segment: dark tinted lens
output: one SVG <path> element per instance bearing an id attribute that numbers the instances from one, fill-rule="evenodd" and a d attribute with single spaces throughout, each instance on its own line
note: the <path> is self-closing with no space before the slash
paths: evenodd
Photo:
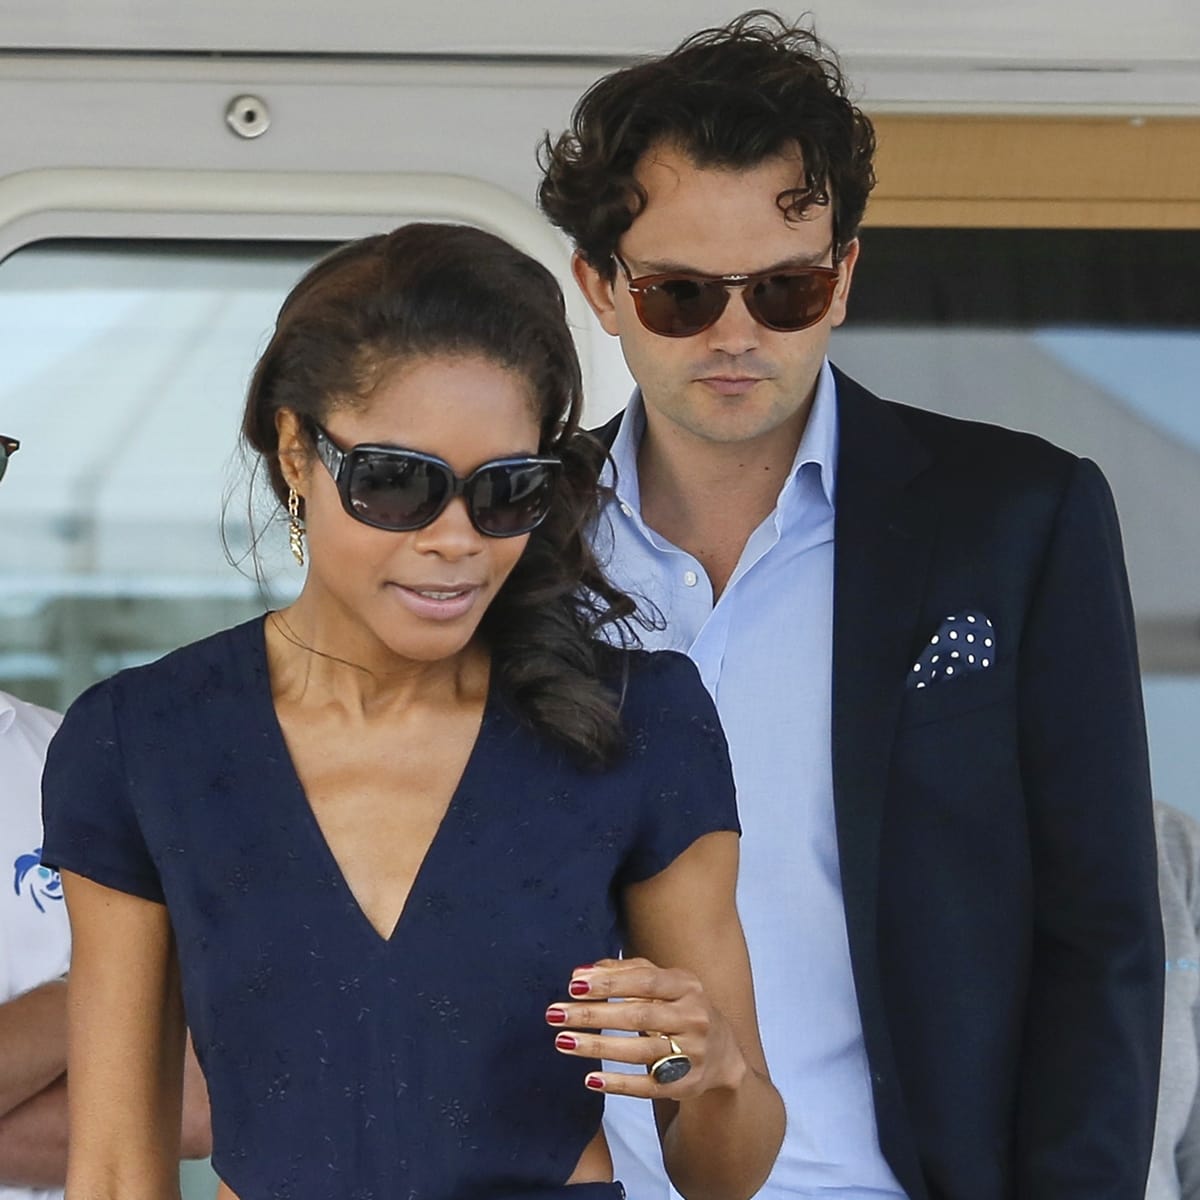
<path id="1" fill-rule="evenodd" d="M 747 290 L 746 301 L 753 315 L 762 323 L 775 329 L 794 331 L 813 325 L 823 317 L 831 299 L 834 280 L 827 276 L 805 273 L 762 276 Z"/>
<path id="2" fill-rule="evenodd" d="M 548 512 L 553 498 L 557 464 L 535 463 L 526 464 L 510 463 L 483 468 L 472 477 L 469 496 L 471 514 L 478 530 L 491 536 L 514 536 L 529 532 L 542 521 Z"/>
<path id="3" fill-rule="evenodd" d="M 368 451 L 354 451 L 351 456 L 348 489 L 350 503 L 356 515 L 367 523 L 397 531 L 415 529 L 433 520 L 446 500 L 451 482 L 447 471 L 437 464 L 396 453 L 385 454 Z"/>
<path id="4" fill-rule="evenodd" d="M 652 331 L 668 336 L 690 336 L 713 324 L 723 311 L 728 298 L 727 292 L 721 284 L 686 278 L 664 281 L 647 287 L 641 295 L 640 312 L 643 321 Z"/>

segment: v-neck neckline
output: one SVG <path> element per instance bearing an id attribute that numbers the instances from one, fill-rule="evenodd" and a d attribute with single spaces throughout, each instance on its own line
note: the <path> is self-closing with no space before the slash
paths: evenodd
<path id="1" fill-rule="evenodd" d="M 449 836 L 448 828 L 469 801 L 472 781 L 493 723 L 497 689 L 495 671 L 490 669 L 483 709 L 472 745 L 445 809 L 424 852 L 390 931 L 386 935 L 375 927 L 352 889 L 316 815 L 291 755 L 274 700 L 266 641 L 266 624 L 270 612 L 250 624 L 256 661 L 258 697 L 263 707 L 264 725 L 274 743 L 275 757 L 281 771 L 287 775 L 288 793 L 295 801 L 309 841 L 336 883 L 338 893 L 343 896 L 357 921 L 376 947 L 391 947 L 407 924 L 416 898 Z"/>

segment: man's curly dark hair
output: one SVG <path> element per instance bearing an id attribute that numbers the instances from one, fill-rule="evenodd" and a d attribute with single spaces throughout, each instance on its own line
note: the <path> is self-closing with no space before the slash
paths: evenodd
<path id="1" fill-rule="evenodd" d="M 646 196 L 633 174 L 644 153 L 658 144 L 682 150 L 699 168 L 748 169 L 798 146 L 804 166 L 804 184 L 780 193 L 778 204 L 788 219 L 800 219 L 813 205 L 833 205 L 835 260 L 856 235 L 875 179 L 872 163 L 876 141 L 870 119 L 850 101 L 837 55 L 807 26 L 789 23 L 770 10 L 754 9 L 722 27 L 699 31 L 665 56 L 647 59 L 596 81 L 575 106 L 570 128 L 553 141 L 547 133 L 538 152 L 544 175 L 537 198 L 545 215 L 571 238 L 586 261 L 606 278 L 613 278 L 616 244 L 642 209 Z"/>

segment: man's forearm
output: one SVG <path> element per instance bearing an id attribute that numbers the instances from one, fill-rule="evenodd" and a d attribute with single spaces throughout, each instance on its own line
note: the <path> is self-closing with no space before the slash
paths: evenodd
<path id="1" fill-rule="evenodd" d="M 65 1183 L 68 1142 L 67 1076 L 63 1075 L 40 1092 L 0 1118 L 0 1187 L 61 1188 Z M 205 1158 L 211 1153 L 211 1134 L 209 1129 L 207 1097 L 202 1085 L 193 1081 L 185 1087 L 184 1118 L 180 1152 L 184 1158 Z"/>
<path id="2" fill-rule="evenodd" d="M 63 1186 L 66 1174 L 68 1126 L 65 1076 L 63 1076 L 0 1118 L 0 1185 L 31 1188 L 54 1188 Z"/>
<path id="3" fill-rule="evenodd" d="M 0 1116 L 7 1114 L 44 1090 L 66 1070 L 66 983 L 53 980 L 0 1005 Z"/>

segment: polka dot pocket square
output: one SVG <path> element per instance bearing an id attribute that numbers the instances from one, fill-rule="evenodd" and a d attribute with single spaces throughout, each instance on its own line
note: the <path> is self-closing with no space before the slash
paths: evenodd
<path id="1" fill-rule="evenodd" d="M 994 665 L 996 654 L 996 637 L 992 621 L 978 610 L 967 610 L 946 618 L 932 637 L 909 672 L 906 686 L 911 689 L 921 689 L 936 683 L 950 682 L 975 672 L 986 671 Z"/>

